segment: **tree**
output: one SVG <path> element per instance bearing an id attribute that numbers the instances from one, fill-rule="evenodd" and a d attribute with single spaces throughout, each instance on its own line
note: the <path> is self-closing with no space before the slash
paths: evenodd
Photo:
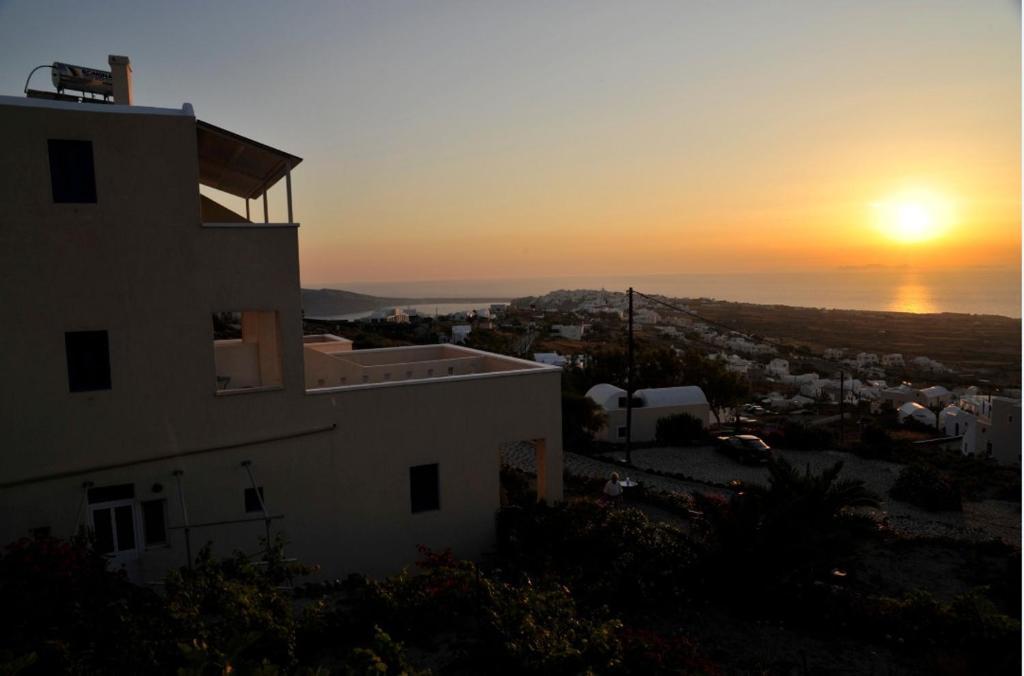
<path id="1" fill-rule="evenodd" d="M 593 442 L 595 435 L 606 425 L 606 416 L 600 406 L 592 400 L 582 395 L 563 391 L 562 398 L 562 420 L 563 448 L 567 450 L 581 451 L 589 448 Z"/>
<path id="2" fill-rule="evenodd" d="M 684 356 L 682 362 L 683 375 L 688 383 L 701 387 L 708 401 L 717 422 L 721 424 L 721 412 L 726 408 L 734 406 L 749 393 L 749 386 L 746 380 L 738 374 L 728 371 L 722 361 L 710 359 L 696 351 L 690 350 Z"/>

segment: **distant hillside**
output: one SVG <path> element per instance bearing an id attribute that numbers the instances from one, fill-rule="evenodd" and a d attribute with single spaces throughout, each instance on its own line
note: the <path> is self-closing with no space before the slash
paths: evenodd
<path id="1" fill-rule="evenodd" d="M 305 315 L 309 317 L 334 316 L 370 311 L 389 305 L 402 304 L 404 300 L 378 297 L 341 290 L 327 289 L 301 289 L 302 305 Z"/>
<path id="2" fill-rule="evenodd" d="M 475 298 L 456 297 L 440 298 L 392 298 L 372 296 L 348 291 L 331 289 L 301 289 L 302 305 L 305 315 L 312 318 L 321 317 L 330 317 L 370 311 L 390 307 L 432 303 L 479 303 L 500 302 L 508 299 L 491 297 Z"/>

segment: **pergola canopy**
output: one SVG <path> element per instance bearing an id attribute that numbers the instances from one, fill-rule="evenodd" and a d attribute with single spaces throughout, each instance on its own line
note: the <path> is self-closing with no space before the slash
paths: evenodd
<path id="1" fill-rule="evenodd" d="M 303 160 L 300 158 L 197 119 L 197 134 L 199 179 L 201 184 L 246 199 L 255 199 L 263 194 Z"/>

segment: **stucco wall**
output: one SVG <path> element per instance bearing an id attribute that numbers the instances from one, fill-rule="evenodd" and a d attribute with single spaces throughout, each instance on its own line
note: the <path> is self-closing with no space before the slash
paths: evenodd
<path id="1" fill-rule="evenodd" d="M 325 574 L 391 571 L 415 559 L 415 545 L 453 546 L 458 554 L 475 555 L 491 543 L 498 497 L 498 446 L 505 441 L 545 440 L 545 492 L 552 500 L 561 498 L 560 375 L 557 369 L 365 386 L 307 394 L 295 227 L 207 228 L 200 222 L 195 119 L 185 115 L 95 113 L 85 106 L 64 109 L 13 107 L 0 104 L 0 142 L 18 167 L 0 186 L 6 209 L 0 235 L 0 316 L 5 317 L 0 368 L 8 384 L 0 391 L 0 541 L 6 542 L 45 525 L 57 536 L 69 536 L 80 523 L 84 481 L 100 486 L 131 481 L 142 498 L 158 483 L 168 501 L 168 522 L 181 524 L 173 471 L 181 469 L 191 522 L 243 518 L 243 492 L 249 481 L 239 463 L 251 460 L 272 512 L 286 515 L 273 525 L 293 542 L 290 552 L 307 562 L 323 564 Z M 210 314 L 234 308 L 277 312 L 282 388 L 218 396 Z M 99 202 L 85 205 L 51 203 L 47 138 L 92 140 Z M 94 392 L 69 393 L 63 333 L 86 329 L 109 332 L 112 389 Z M 441 510 L 417 515 L 410 514 L 408 467 L 435 461 L 441 466 Z M 194 547 L 210 538 L 220 550 L 255 550 L 264 525 L 256 523 L 195 530 Z M 183 534 L 175 529 L 170 547 L 144 553 L 136 573 L 149 580 L 185 560 Z M 333 426 L 332 430 L 285 439 L 279 437 Z M 196 455 L 193 451 L 224 446 L 222 450 Z"/>

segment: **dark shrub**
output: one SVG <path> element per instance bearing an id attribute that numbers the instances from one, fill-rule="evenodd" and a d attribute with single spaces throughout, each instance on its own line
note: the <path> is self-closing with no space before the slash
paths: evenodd
<path id="1" fill-rule="evenodd" d="M 676 446 L 694 444 L 704 439 L 705 434 L 701 420 L 686 413 L 678 414 L 659 419 L 656 425 L 656 441 L 661 444 Z"/>
<path id="2" fill-rule="evenodd" d="M 894 499 L 905 501 L 931 511 L 941 511 L 945 510 L 962 511 L 961 490 L 958 480 L 931 467 L 920 465 L 911 465 L 903 469 L 888 494 Z"/>

